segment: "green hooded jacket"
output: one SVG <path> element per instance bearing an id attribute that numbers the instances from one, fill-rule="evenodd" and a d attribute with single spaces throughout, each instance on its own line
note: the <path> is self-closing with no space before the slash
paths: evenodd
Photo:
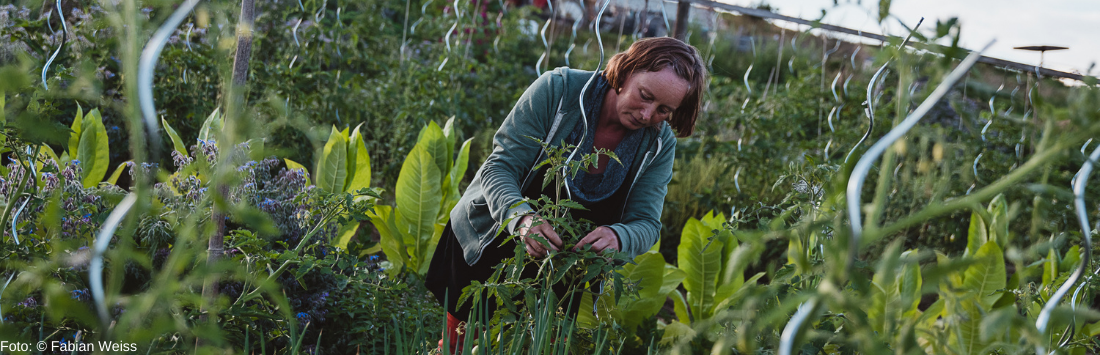
<path id="1" fill-rule="evenodd" d="M 594 72 L 577 70 L 561 67 L 545 73 L 527 88 L 495 134 L 493 141 L 493 151 L 479 169 L 463 196 L 450 213 L 451 226 L 463 250 L 465 259 L 471 266 L 478 261 L 484 249 L 494 240 L 501 225 L 506 223 L 507 231 L 515 235 L 519 217 L 535 212 L 526 202 L 512 208 L 524 198 L 522 194 L 537 172 L 533 167 L 547 157 L 540 144 L 527 137 L 535 137 L 560 147 L 570 131 L 582 117 L 579 100 L 581 91 Z M 633 176 L 619 222 L 608 226 L 617 234 L 621 249 L 633 257 L 646 252 L 657 241 L 661 225 L 660 221 L 667 184 L 671 181 L 676 142 L 675 136 L 667 123 L 662 123 L 659 128 L 647 127 L 628 176 Z"/>

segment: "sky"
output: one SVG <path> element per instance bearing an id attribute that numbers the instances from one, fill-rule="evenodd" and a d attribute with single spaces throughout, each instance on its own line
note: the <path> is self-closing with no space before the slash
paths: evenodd
<path id="1" fill-rule="evenodd" d="M 1048 45 L 1070 47 L 1066 50 L 1046 52 L 1042 66 L 1056 70 L 1086 74 L 1091 64 L 1100 62 L 1100 42 L 1095 38 L 1100 26 L 1100 1 L 1094 0 L 893 0 L 889 11 L 898 18 L 889 18 L 880 25 L 877 20 L 878 0 L 862 0 L 862 5 L 853 0 L 838 0 L 835 6 L 832 0 L 763 0 L 780 14 L 812 20 L 820 17 L 822 8 L 827 11 L 824 23 L 875 33 L 902 36 L 908 32 L 898 23 L 899 19 L 908 26 L 914 26 L 922 16 L 926 19 L 919 29 L 928 34 L 934 28 L 937 20 L 944 21 L 957 16 L 961 25 L 960 46 L 973 50 L 981 48 L 995 38 L 997 42 L 984 54 L 988 56 L 1033 65 L 1040 61 L 1040 53 L 1013 49 L 1020 46 Z M 762 0 L 717 0 L 741 6 L 754 7 Z M 776 20 L 775 25 L 794 28 L 794 24 Z M 1100 66 L 1092 70 L 1092 75 L 1100 75 Z"/>

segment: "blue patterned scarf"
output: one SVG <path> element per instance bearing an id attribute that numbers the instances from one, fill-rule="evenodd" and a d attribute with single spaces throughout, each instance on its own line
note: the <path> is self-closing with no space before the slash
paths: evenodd
<path id="1" fill-rule="evenodd" d="M 573 200 L 586 205 L 606 199 L 616 192 L 626 180 L 635 155 L 640 146 L 642 138 L 642 128 L 628 133 L 613 151 L 622 163 L 609 160 L 608 165 L 602 174 L 590 174 L 581 169 L 574 177 L 568 179 L 568 185 Z M 594 151 L 594 137 L 603 100 L 610 86 L 602 72 L 585 94 L 585 110 L 587 117 L 587 133 L 583 135 L 584 141 L 580 141 L 582 134 L 586 128 L 585 120 L 579 120 L 577 124 L 566 139 L 566 143 L 578 146 L 579 153 L 589 154 Z"/>

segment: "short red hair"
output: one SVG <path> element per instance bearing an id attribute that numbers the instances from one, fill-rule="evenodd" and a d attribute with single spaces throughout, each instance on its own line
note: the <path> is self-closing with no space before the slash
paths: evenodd
<path id="1" fill-rule="evenodd" d="M 708 73 L 696 48 L 675 38 L 667 37 L 643 38 L 633 43 L 627 51 L 616 54 L 609 61 L 604 75 L 612 87 L 617 89 L 622 87 L 628 77 L 639 71 L 655 72 L 671 66 L 676 74 L 687 82 L 689 86 L 688 91 L 681 104 L 673 113 L 668 122 L 675 131 L 678 137 L 688 137 L 693 133 L 708 81 Z"/>

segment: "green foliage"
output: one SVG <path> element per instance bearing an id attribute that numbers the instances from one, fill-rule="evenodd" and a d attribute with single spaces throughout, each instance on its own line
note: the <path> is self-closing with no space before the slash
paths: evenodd
<path id="1" fill-rule="evenodd" d="M 407 270 L 418 275 L 424 275 L 449 216 L 450 211 L 457 203 L 459 197 L 458 186 L 459 176 L 464 175 L 468 164 L 470 140 L 465 141 L 458 150 L 458 157 L 451 161 L 456 141 L 452 117 L 445 125 L 446 131 L 432 121 L 421 130 L 417 143 L 402 166 L 395 190 L 396 207 L 378 206 L 369 215 L 375 227 L 380 232 L 382 249 L 391 263 L 390 271 L 394 274 Z"/>

